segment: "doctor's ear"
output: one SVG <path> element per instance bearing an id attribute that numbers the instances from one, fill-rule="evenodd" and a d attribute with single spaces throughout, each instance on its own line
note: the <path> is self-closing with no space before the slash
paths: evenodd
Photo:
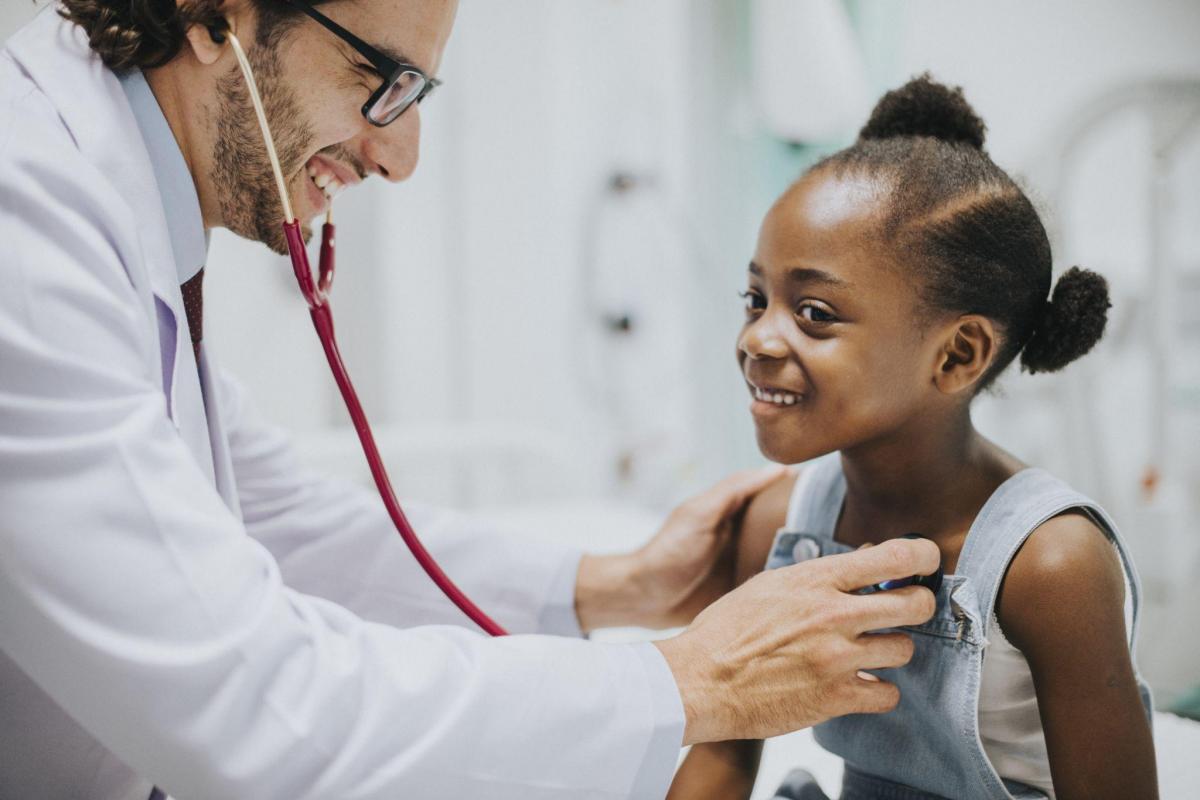
<path id="1" fill-rule="evenodd" d="M 190 14 L 191 19 L 186 31 L 187 45 L 202 64 L 210 65 L 218 61 L 227 48 L 228 40 L 227 35 L 231 28 L 231 20 L 241 12 L 243 4 L 233 0 L 222 2 L 211 2 L 211 0 L 194 0 L 194 13 Z"/>
<path id="2" fill-rule="evenodd" d="M 937 351 L 933 379 L 935 386 L 945 394 L 956 394 L 975 386 L 988 371 L 995 359 L 998 341 L 998 334 L 992 320 L 979 315 L 965 315 L 960 317 L 942 334 L 941 345 Z"/>
<path id="3" fill-rule="evenodd" d="M 187 45 L 199 61 L 206 66 L 215 63 L 221 56 L 227 48 L 227 33 L 230 26 L 224 17 L 217 17 L 211 20 L 199 21 L 189 26 L 186 32 Z"/>

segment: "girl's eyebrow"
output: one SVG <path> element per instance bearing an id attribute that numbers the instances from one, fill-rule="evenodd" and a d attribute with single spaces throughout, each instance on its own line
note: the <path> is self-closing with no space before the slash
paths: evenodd
<path id="1" fill-rule="evenodd" d="M 791 283 L 815 283 L 822 284 L 839 289 L 851 289 L 854 285 L 821 269 L 805 267 L 793 267 L 787 270 L 787 277 Z M 751 261 L 749 265 L 749 273 L 762 277 L 763 270 L 756 262 Z"/>

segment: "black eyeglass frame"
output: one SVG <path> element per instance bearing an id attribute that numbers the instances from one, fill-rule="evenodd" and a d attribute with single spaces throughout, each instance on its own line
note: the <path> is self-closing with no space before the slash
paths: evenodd
<path id="1" fill-rule="evenodd" d="M 430 77 L 418 66 L 392 59 L 315 9 L 312 5 L 302 0 L 281 0 L 285 3 L 303 12 L 352 47 L 370 63 L 372 67 L 383 79 L 381 86 L 372 93 L 361 109 L 363 116 L 371 124 L 377 127 L 385 127 L 400 116 L 412 105 L 420 102 L 443 82 L 439 79 Z M 415 73 L 423 80 L 424 84 L 414 98 L 380 123 L 371 117 L 370 110 L 400 79 L 406 73 Z"/>

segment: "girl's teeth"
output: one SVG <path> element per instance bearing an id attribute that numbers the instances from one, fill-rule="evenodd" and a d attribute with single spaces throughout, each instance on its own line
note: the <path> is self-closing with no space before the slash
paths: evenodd
<path id="1" fill-rule="evenodd" d="M 332 197 L 342 190 L 343 186 L 336 178 L 331 178 L 327 183 L 327 184 L 324 188 L 326 194 Z"/>
<path id="2" fill-rule="evenodd" d="M 800 401 L 801 397 L 791 393 L 766 391 L 758 387 L 754 387 L 753 392 L 754 397 L 758 400 L 778 405 L 784 405 L 789 406 L 794 405 Z"/>
<path id="3" fill-rule="evenodd" d="M 324 189 L 327 184 L 332 180 L 331 176 L 327 174 L 320 174 L 313 178 L 315 184 L 320 188 Z"/>

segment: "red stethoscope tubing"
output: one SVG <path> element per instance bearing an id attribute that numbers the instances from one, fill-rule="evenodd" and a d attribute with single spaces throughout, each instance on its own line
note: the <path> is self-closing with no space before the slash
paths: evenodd
<path id="1" fill-rule="evenodd" d="M 309 307 L 312 319 L 336 382 L 353 423 L 378 491 L 397 530 L 419 564 L 444 594 L 485 632 L 493 636 L 506 636 L 506 631 L 474 604 L 448 577 L 421 543 L 397 500 L 365 414 L 341 357 L 334 333 L 334 325 L 328 299 L 334 275 L 334 228 L 330 215 L 323 226 L 318 279 L 314 280 L 299 222 L 293 214 L 287 188 L 266 115 L 249 60 L 236 35 L 230 30 L 222 33 L 219 41 L 229 40 L 246 82 L 247 89 L 262 135 L 284 212 L 283 228 L 287 247 L 299 287 Z"/>
<path id="2" fill-rule="evenodd" d="M 380 496 L 400 536 L 428 576 L 447 597 L 486 633 L 492 636 L 504 636 L 508 633 L 476 605 L 444 572 L 417 536 L 398 502 L 366 416 L 340 354 L 334 331 L 334 324 L 328 298 L 334 274 L 334 226 L 330 221 L 323 224 L 318 281 L 314 280 L 299 222 L 294 219 L 284 223 L 284 231 L 296 279 L 308 305 L 313 322 L 335 380 L 349 413 Z"/>

